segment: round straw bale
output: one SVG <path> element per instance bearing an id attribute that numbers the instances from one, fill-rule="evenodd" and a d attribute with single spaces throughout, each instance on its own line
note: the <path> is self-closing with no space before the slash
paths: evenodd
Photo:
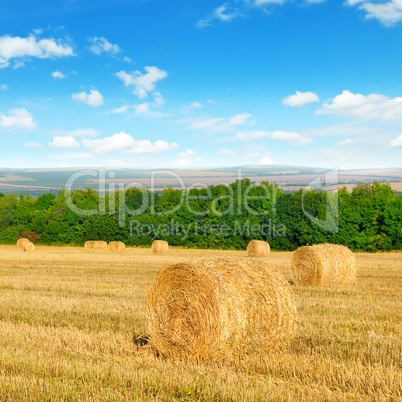
<path id="1" fill-rule="evenodd" d="M 112 241 L 108 243 L 108 249 L 115 251 L 120 251 L 125 249 L 126 247 L 124 243 L 122 242 L 121 242 Z"/>
<path id="2" fill-rule="evenodd" d="M 292 258 L 291 267 L 295 284 L 303 286 L 317 286 L 322 285 L 326 286 L 351 285 L 355 282 L 356 278 L 357 270 L 355 257 L 351 250 L 344 246 L 329 244 L 319 244 L 321 245 L 303 246 L 296 250 Z"/>
<path id="3" fill-rule="evenodd" d="M 253 240 L 249 242 L 247 249 L 248 256 L 253 257 L 262 257 L 267 256 L 270 252 L 270 246 L 268 242 L 257 240 Z"/>
<path id="4" fill-rule="evenodd" d="M 28 251 L 29 252 L 34 251 L 35 247 L 33 243 L 29 242 L 27 243 L 25 243 L 23 247 L 24 251 Z"/>
<path id="5" fill-rule="evenodd" d="M 162 272 L 148 295 L 148 305 L 147 309 L 151 344 L 157 353 L 173 358 L 202 360 L 207 359 L 214 360 L 230 356 L 252 354 L 257 351 L 264 352 L 270 349 L 282 338 L 289 338 L 295 333 L 297 317 L 293 293 L 290 286 L 280 273 L 260 261 L 231 258 L 208 258 L 175 264 Z"/>
<path id="6" fill-rule="evenodd" d="M 85 248 L 102 249 L 107 249 L 107 243 L 104 241 L 88 241 L 86 242 L 85 243 Z"/>
<path id="7" fill-rule="evenodd" d="M 19 240 L 18 238 L 17 245 L 18 246 L 23 248 L 25 244 L 30 243 L 30 241 L 26 238 L 20 238 Z"/>
<path id="8" fill-rule="evenodd" d="M 154 240 L 151 248 L 152 252 L 158 254 L 162 254 L 166 252 L 167 252 L 169 247 L 168 242 L 161 240 Z"/>

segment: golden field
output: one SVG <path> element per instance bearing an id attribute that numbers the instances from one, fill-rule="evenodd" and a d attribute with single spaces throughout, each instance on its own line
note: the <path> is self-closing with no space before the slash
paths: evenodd
<path id="1" fill-rule="evenodd" d="M 147 346 L 140 346 L 132 340 L 147 333 L 146 312 L 146 294 L 161 270 L 173 263 L 197 257 L 230 255 L 246 258 L 246 251 L 221 251 L 172 249 L 165 255 L 152 255 L 150 249 L 131 248 L 118 252 L 69 247 L 38 247 L 30 254 L 15 246 L 0 246 L 0 401 L 33 400 L 48 401 L 55 400 L 90 400 L 113 401 L 132 400 L 171 401 L 175 400 L 242 401 L 402 401 L 402 253 L 356 254 L 358 266 L 358 280 L 354 288 L 294 288 L 300 319 L 297 336 L 284 347 L 262 357 L 247 357 L 235 363 L 207 364 L 187 364 L 156 357 Z M 267 259 L 289 279 L 292 253 L 274 252 Z"/>

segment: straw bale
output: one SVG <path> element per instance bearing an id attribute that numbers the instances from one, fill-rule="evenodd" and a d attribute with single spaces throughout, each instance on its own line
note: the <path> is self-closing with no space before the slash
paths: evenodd
<path id="1" fill-rule="evenodd" d="M 290 286 L 280 273 L 261 261 L 232 258 L 207 258 L 173 265 L 161 273 L 149 294 L 147 310 L 151 345 L 157 353 L 168 357 L 187 360 L 214 360 L 266 352 L 276 345 L 282 339 L 288 339 L 295 333 L 297 317 L 293 293 Z"/>
<path id="2" fill-rule="evenodd" d="M 126 247 L 124 243 L 122 242 L 112 241 L 108 243 L 108 249 L 115 251 L 120 251 L 125 249 Z"/>
<path id="3" fill-rule="evenodd" d="M 35 247 L 33 243 L 29 242 L 27 243 L 25 243 L 23 247 L 24 251 L 28 251 L 29 252 L 34 251 Z"/>
<path id="4" fill-rule="evenodd" d="M 257 240 L 253 240 L 249 242 L 247 249 L 248 256 L 253 257 L 263 257 L 267 256 L 270 252 L 270 246 L 268 242 Z"/>
<path id="5" fill-rule="evenodd" d="M 29 243 L 30 242 L 29 239 L 25 238 L 20 238 L 19 240 L 18 238 L 17 245 L 18 246 L 23 248 L 25 244 Z"/>
<path id="6" fill-rule="evenodd" d="M 102 249 L 107 249 L 108 247 L 106 242 L 104 241 L 89 241 L 85 242 L 85 248 Z"/>
<path id="7" fill-rule="evenodd" d="M 158 254 L 162 254 L 166 252 L 167 252 L 169 247 L 168 242 L 161 240 L 154 240 L 151 248 L 152 252 Z"/>
<path id="8" fill-rule="evenodd" d="M 329 244 L 320 244 L 311 246 L 303 246 L 296 250 L 291 261 L 291 267 L 295 284 L 303 286 L 318 286 L 322 285 L 327 286 L 352 285 L 356 279 L 357 270 L 355 257 L 351 250 L 344 246 Z"/>

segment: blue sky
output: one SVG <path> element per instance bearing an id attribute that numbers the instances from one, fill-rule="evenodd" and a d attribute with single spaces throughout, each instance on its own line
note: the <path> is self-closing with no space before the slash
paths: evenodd
<path id="1" fill-rule="evenodd" d="M 210 1 L 102 0 L 0 1 L 0 167 L 23 168 L 56 167 L 81 167 L 182 168 L 270 164 L 349 168 L 401 167 L 402 143 L 402 0 L 314 0 L 229 0 L 225 2 Z"/>

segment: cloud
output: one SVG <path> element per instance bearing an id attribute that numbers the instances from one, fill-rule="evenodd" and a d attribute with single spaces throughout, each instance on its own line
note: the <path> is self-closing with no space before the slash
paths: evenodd
<path id="1" fill-rule="evenodd" d="M 180 152 L 176 154 L 176 158 L 174 162 L 174 165 L 181 167 L 187 167 L 195 164 L 195 163 L 201 158 L 197 157 L 197 152 L 191 149 L 186 149 L 186 151 Z"/>
<path id="2" fill-rule="evenodd" d="M 402 134 L 400 134 L 400 135 L 391 141 L 390 144 L 393 147 L 402 147 Z"/>
<path id="3" fill-rule="evenodd" d="M 133 106 L 135 113 L 140 116 L 145 117 L 155 118 L 168 117 L 169 115 L 161 112 L 158 110 L 165 102 L 162 96 L 158 91 L 153 93 L 154 98 L 154 102 L 146 102 L 139 104 Z"/>
<path id="4" fill-rule="evenodd" d="M 197 102 L 192 102 L 190 105 L 191 108 L 198 109 L 203 107 L 203 105 L 201 103 Z"/>
<path id="5" fill-rule="evenodd" d="M 99 135 L 99 132 L 95 129 L 91 128 L 89 129 L 80 129 L 69 131 L 68 131 L 55 130 L 49 133 L 52 135 L 64 136 L 79 137 L 95 137 Z"/>
<path id="6" fill-rule="evenodd" d="M 354 94 L 349 91 L 345 90 L 341 94 L 337 95 L 331 102 L 324 104 L 321 110 L 317 111 L 317 114 L 328 114 L 351 117 L 353 118 L 365 120 L 374 120 L 376 119 L 386 121 L 402 122 L 402 97 L 390 98 L 384 95 L 376 94 L 362 95 L 358 93 Z"/>
<path id="7" fill-rule="evenodd" d="M 337 145 L 341 146 L 345 146 L 353 144 L 355 141 L 352 139 L 348 138 L 348 139 L 341 140 L 337 142 Z"/>
<path id="8" fill-rule="evenodd" d="M 56 40 L 52 38 L 46 39 L 39 39 L 33 35 L 31 35 L 25 38 L 16 36 L 17 37 L 12 37 L 7 35 L 0 37 L 0 68 L 5 68 L 9 66 L 11 61 L 15 59 L 17 66 L 25 60 L 30 58 L 51 59 L 63 57 L 74 56 L 73 48 L 59 40 Z"/>
<path id="9" fill-rule="evenodd" d="M 255 140 L 264 139 L 271 139 L 280 141 L 284 141 L 288 142 L 291 146 L 302 146 L 307 145 L 313 142 L 310 138 L 305 138 L 300 134 L 295 132 L 279 131 L 275 131 L 273 132 L 261 130 L 259 131 L 255 131 L 236 132 L 236 136 L 230 139 L 237 141 L 248 142 Z"/>
<path id="10" fill-rule="evenodd" d="M 265 157 L 262 157 L 259 164 L 262 165 L 272 165 L 274 164 L 273 160 L 269 157 L 267 156 L 263 156 Z"/>
<path id="11" fill-rule="evenodd" d="M 126 105 L 124 105 L 120 107 L 112 110 L 106 113 L 107 114 L 122 114 L 127 112 L 129 107 Z"/>
<path id="12" fill-rule="evenodd" d="M 95 90 L 91 90 L 91 91 L 88 95 L 85 91 L 78 93 L 72 95 L 72 99 L 75 100 L 80 101 L 89 105 L 93 107 L 97 107 L 103 104 L 103 97 L 99 91 Z"/>
<path id="13" fill-rule="evenodd" d="M 0 84 L 0 91 L 4 91 L 8 89 L 8 86 L 5 84 Z"/>
<path id="14" fill-rule="evenodd" d="M 300 107 L 310 103 L 317 102 L 319 101 L 319 98 L 315 93 L 311 92 L 304 92 L 296 91 L 296 93 L 287 97 L 283 99 L 282 103 L 285 105 L 293 107 Z"/>
<path id="15" fill-rule="evenodd" d="M 215 9 L 210 15 L 203 19 L 197 22 L 197 26 L 200 28 L 211 26 L 217 23 L 224 22 L 228 22 L 242 15 L 239 9 L 231 7 L 228 3 L 225 3 Z"/>
<path id="16" fill-rule="evenodd" d="M 93 37 L 88 39 L 93 45 L 89 48 L 93 53 L 97 55 L 101 55 L 103 53 L 107 53 L 116 54 L 120 52 L 122 52 L 121 51 L 120 47 L 116 44 L 112 44 L 107 40 L 103 37 Z"/>
<path id="17" fill-rule="evenodd" d="M 9 110 L 9 114 L 0 114 L 0 127 L 8 129 L 18 128 L 21 129 L 31 130 L 35 128 L 36 124 L 33 119 L 33 115 L 24 108 L 19 108 L 15 109 Z"/>
<path id="18" fill-rule="evenodd" d="M 377 19 L 381 23 L 386 26 L 391 26 L 401 21 L 402 21 L 402 1 L 400 0 L 379 1 L 355 0 L 347 0 L 346 4 L 350 6 L 356 6 L 360 10 L 365 12 L 365 18 L 370 19 Z"/>
<path id="19" fill-rule="evenodd" d="M 217 151 L 217 153 L 221 155 L 235 156 L 236 155 L 234 151 L 230 149 L 226 148 L 223 148 Z"/>
<path id="20" fill-rule="evenodd" d="M 165 141 L 159 140 L 153 143 L 148 140 L 136 140 L 132 137 L 124 132 L 120 132 L 111 136 L 100 139 L 91 140 L 87 139 L 83 139 L 83 145 L 91 151 L 98 154 L 102 154 L 112 152 L 117 152 L 137 154 L 157 154 L 175 149 L 179 146 L 174 142 L 170 143 L 170 144 Z"/>
<path id="21" fill-rule="evenodd" d="M 154 90 L 158 81 L 165 79 L 168 75 L 166 71 L 160 69 L 154 66 L 147 66 L 143 69 L 145 69 L 146 73 L 141 73 L 140 71 L 136 71 L 130 74 L 124 71 L 121 71 L 115 74 L 124 84 L 124 86 L 129 87 L 133 87 L 133 94 L 137 95 L 141 99 L 148 97 L 148 93 Z"/>
<path id="22" fill-rule="evenodd" d="M 22 145 L 25 146 L 23 147 L 34 149 L 38 149 L 43 148 L 43 145 L 39 143 L 33 142 L 29 142 Z"/>
<path id="23" fill-rule="evenodd" d="M 58 79 L 64 79 L 65 77 L 65 76 L 62 72 L 58 71 L 55 71 L 51 74 L 53 78 Z"/>
<path id="24" fill-rule="evenodd" d="M 202 130 L 210 133 L 225 132 L 230 132 L 234 130 L 238 126 L 254 123 L 248 120 L 252 117 L 249 113 L 243 113 L 241 114 L 237 114 L 233 116 L 228 119 L 222 118 L 213 118 L 205 120 L 195 122 L 190 124 L 187 128 L 191 130 Z"/>
<path id="25" fill-rule="evenodd" d="M 81 146 L 73 136 L 55 136 L 52 142 L 48 143 L 48 145 L 54 148 L 63 149 L 69 149 L 78 148 Z"/>

